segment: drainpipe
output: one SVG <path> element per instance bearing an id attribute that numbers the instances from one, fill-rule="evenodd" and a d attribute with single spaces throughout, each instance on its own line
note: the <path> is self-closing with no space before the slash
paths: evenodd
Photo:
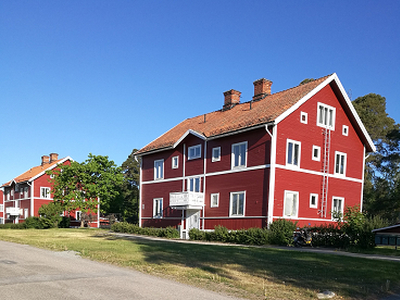
<path id="1" fill-rule="evenodd" d="M 203 176 L 203 189 L 204 201 L 204 205 L 202 211 L 202 226 L 201 226 L 204 231 L 205 227 L 205 221 L 204 216 L 205 218 L 206 200 L 206 173 L 207 149 L 207 140 L 205 140 L 204 145 L 204 157 Z"/>
<path id="2" fill-rule="evenodd" d="M 28 180 L 27 182 L 28 186 L 30 186 L 30 215 L 31 217 L 34 216 L 34 212 L 33 197 L 33 183 L 34 183 L 33 181 L 31 185 Z"/>
<path id="3" fill-rule="evenodd" d="M 275 180 L 276 164 L 277 130 L 277 126 L 275 125 L 271 125 L 273 126 L 272 130 L 272 134 L 268 129 L 268 125 L 264 125 L 267 132 L 270 136 L 271 138 L 270 159 L 270 163 L 269 186 L 268 198 L 267 219 L 267 223 L 268 229 L 272 223 L 273 219 L 274 204 L 275 188 Z"/>
<path id="4" fill-rule="evenodd" d="M 142 227 L 142 211 L 143 207 L 142 206 L 142 164 L 143 158 L 140 162 L 139 175 L 139 221 L 139 227 Z M 136 155 L 134 157 L 137 163 L 138 162 L 139 162 Z"/>
<path id="5" fill-rule="evenodd" d="M 362 176 L 361 193 L 360 210 L 361 213 L 363 210 L 363 194 L 364 182 L 365 166 L 366 159 L 369 157 L 369 154 L 366 156 L 365 157 L 366 149 L 364 145 L 363 163 Z"/>

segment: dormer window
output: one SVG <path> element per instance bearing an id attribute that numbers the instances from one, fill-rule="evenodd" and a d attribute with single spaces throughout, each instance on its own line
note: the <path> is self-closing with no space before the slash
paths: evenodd
<path id="1" fill-rule="evenodd" d="M 317 125 L 328 129 L 334 130 L 335 124 L 335 114 L 336 110 L 335 108 L 328 105 L 322 103 L 318 103 L 318 108 Z"/>

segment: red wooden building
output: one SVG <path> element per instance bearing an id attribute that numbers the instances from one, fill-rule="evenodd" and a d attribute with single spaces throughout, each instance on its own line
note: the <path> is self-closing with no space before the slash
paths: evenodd
<path id="1" fill-rule="evenodd" d="M 0 224 L 4 224 L 4 203 L 3 194 L 3 190 L 0 186 Z"/>
<path id="2" fill-rule="evenodd" d="M 141 157 L 140 204 L 140 225 L 162 227 L 180 225 L 184 237 L 192 227 L 209 230 L 218 224 L 231 229 L 265 227 L 277 218 L 290 219 L 304 225 L 334 222 L 334 211 L 343 212 L 346 206 L 362 205 L 363 178 L 366 153 L 375 151 L 375 147 L 337 76 L 333 74 L 271 95 L 272 82 L 263 78 L 254 82 L 254 95 L 250 101 L 240 103 L 241 93 L 235 90 L 224 92 L 224 105 L 220 110 L 185 120 L 137 152 L 136 156 Z"/>
<path id="3" fill-rule="evenodd" d="M 30 216 L 38 216 L 38 210 L 43 204 L 47 204 L 53 201 L 50 180 L 50 175 L 46 174 L 46 171 L 54 169 L 60 164 L 70 164 L 72 160 L 69 156 L 61 159 L 59 159 L 57 153 L 51 153 L 49 156 L 45 155 L 41 157 L 41 164 L 32 168 L 8 182 L 2 185 L 3 193 L 0 203 L 0 207 L 4 217 L 4 223 L 17 223 L 24 222 L 25 219 Z M 71 218 L 72 225 L 79 226 L 80 224 L 81 211 L 76 211 L 69 214 Z M 98 227 L 98 222 L 96 220 L 89 225 L 92 227 Z M 1 203 L 5 204 L 1 208 Z M 63 215 L 67 215 L 66 211 Z M 0 219 L 2 216 L 0 212 Z"/>

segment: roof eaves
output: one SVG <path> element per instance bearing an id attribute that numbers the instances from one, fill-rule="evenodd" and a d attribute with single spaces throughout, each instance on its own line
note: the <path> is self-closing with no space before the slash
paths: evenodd
<path id="1" fill-rule="evenodd" d="M 172 147 L 175 148 L 190 134 L 191 134 L 201 139 L 206 140 L 206 137 L 202 134 L 195 131 L 191 129 L 189 129 L 174 143 Z"/>

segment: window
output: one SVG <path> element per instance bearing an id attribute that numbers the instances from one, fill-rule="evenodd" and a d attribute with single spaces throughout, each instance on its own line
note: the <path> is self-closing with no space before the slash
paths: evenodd
<path id="1" fill-rule="evenodd" d="M 164 175 L 163 174 L 164 164 L 164 160 L 162 159 L 160 160 L 155 160 L 154 163 L 154 180 L 161 179 L 163 179 Z"/>
<path id="2" fill-rule="evenodd" d="M 304 112 L 301 112 L 300 118 L 300 122 L 304 124 L 307 124 L 308 122 L 308 114 Z"/>
<path id="3" fill-rule="evenodd" d="M 330 129 L 334 129 L 335 123 L 335 108 L 327 105 L 326 104 L 318 103 L 318 110 L 317 125 L 321 127 L 329 128 Z"/>
<path id="4" fill-rule="evenodd" d="M 310 195 L 310 208 L 318 208 L 318 194 L 312 193 Z"/>
<path id="5" fill-rule="evenodd" d="M 28 210 L 26 207 L 24 210 L 24 219 L 28 218 L 29 214 L 28 216 Z"/>
<path id="6" fill-rule="evenodd" d="M 220 161 L 221 159 L 221 147 L 216 147 L 212 149 L 212 162 Z"/>
<path id="7" fill-rule="evenodd" d="M 24 198 L 28 198 L 28 187 L 25 187 L 24 190 Z"/>
<path id="8" fill-rule="evenodd" d="M 244 216 L 245 206 L 245 192 L 243 191 L 239 192 L 231 192 L 230 195 L 230 212 L 229 216 L 233 217 Z"/>
<path id="9" fill-rule="evenodd" d="M 41 198 L 50 199 L 50 188 L 46 187 L 42 187 L 41 186 L 40 191 Z"/>
<path id="10" fill-rule="evenodd" d="M 0 212 L 3 212 L 4 208 L 4 205 L 2 204 L 0 204 Z"/>
<path id="11" fill-rule="evenodd" d="M 288 217 L 290 218 L 295 217 L 295 219 L 298 215 L 298 202 L 299 194 L 298 192 L 290 191 L 285 191 L 284 211 L 284 217 Z"/>
<path id="12" fill-rule="evenodd" d="M 10 191 L 8 190 L 6 190 L 6 200 L 10 200 Z"/>
<path id="13" fill-rule="evenodd" d="M 153 217 L 156 218 L 162 218 L 163 214 L 163 199 L 161 198 L 156 198 L 158 199 L 153 199 Z"/>
<path id="14" fill-rule="evenodd" d="M 247 142 L 240 142 L 242 143 L 237 143 L 232 145 L 232 151 L 231 160 L 232 158 L 231 167 L 232 169 L 237 168 L 241 168 L 246 167 L 247 161 L 246 163 L 247 147 Z"/>
<path id="15" fill-rule="evenodd" d="M 337 151 L 335 153 L 335 174 L 345 176 L 346 172 L 346 153 L 342 153 Z"/>
<path id="16" fill-rule="evenodd" d="M 340 197 L 333 197 L 332 206 L 332 219 L 337 219 L 342 217 L 343 215 L 344 202 L 344 198 Z"/>
<path id="17" fill-rule="evenodd" d="M 75 217 L 77 221 L 81 221 L 82 217 L 82 212 L 80 211 L 76 211 L 75 213 Z"/>
<path id="18" fill-rule="evenodd" d="M 301 146 L 300 142 L 295 141 L 287 139 L 287 165 L 290 165 L 294 167 L 299 167 L 300 165 L 300 154 Z"/>
<path id="19" fill-rule="evenodd" d="M 187 186 L 187 190 L 189 191 L 196 192 L 200 192 L 200 177 L 191 177 L 193 178 L 188 178 Z"/>
<path id="20" fill-rule="evenodd" d="M 4 224 L 4 219 L 0 217 L 0 224 Z"/>
<path id="21" fill-rule="evenodd" d="M 214 193 L 210 195 L 210 207 L 218 207 L 219 205 L 219 193 Z"/>
<path id="22" fill-rule="evenodd" d="M 320 154 L 321 148 L 318 146 L 313 145 L 312 152 L 312 160 L 316 161 L 320 161 Z"/>
<path id="23" fill-rule="evenodd" d="M 342 135 L 347 136 L 348 136 L 348 131 L 349 127 L 347 125 L 343 125 L 342 128 Z"/>
<path id="24" fill-rule="evenodd" d="M 196 159 L 201 157 L 201 144 L 198 145 L 189 147 L 188 150 L 188 160 Z"/>
<path id="25" fill-rule="evenodd" d="M 180 156 L 175 156 L 173 157 L 172 158 L 172 169 L 176 169 L 178 168 L 179 160 L 178 161 L 179 157 Z"/>

